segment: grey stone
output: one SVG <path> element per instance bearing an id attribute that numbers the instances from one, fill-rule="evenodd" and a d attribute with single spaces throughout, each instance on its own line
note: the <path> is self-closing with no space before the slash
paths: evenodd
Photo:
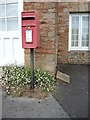
<path id="1" fill-rule="evenodd" d="M 63 73 L 59 71 L 57 71 L 57 73 L 56 78 L 65 82 L 70 83 L 70 79 L 69 75 Z"/>

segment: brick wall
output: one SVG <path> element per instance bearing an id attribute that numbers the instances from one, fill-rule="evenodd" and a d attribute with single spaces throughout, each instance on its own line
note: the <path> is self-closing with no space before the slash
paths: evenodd
<path id="1" fill-rule="evenodd" d="M 58 3 L 57 12 L 58 10 L 58 63 L 73 63 L 82 64 L 90 62 L 88 61 L 88 57 L 89 53 L 84 51 L 72 51 L 68 52 L 69 32 L 69 13 L 71 12 L 75 13 L 73 12 L 88 12 L 88 2 L 76 2 L 71 3 Z"/>
<path id="2" fill-rule="evenodd" d="M 72 2 L 60 2 L 56 3 L 48 2 L 29 2 L 29 0 L 23 0 L 27 2 L 24 3 L 24 11 L 37 10 L 39 16 L 40 24 L 40 48 L 36 49 L 34 52 L 35 63 L 35 67 L 40 67 L 44 69 L 45 70 L 49 71 L 53 74 L 55 74 L 55 68 L 57 64 L 57 62 L 60 63 L 80 63 L 87 63 L 88 61 L 88 52 L 83 51 L 72 51 L 68 52 L 69 33 L 69 13 L 72 12 L 88 12 L 88 3 L 86 2 L 76 2 L 78 3 Z M 25 65 L 28 66 L 30 65 L 30 51 L 29 49 L 25 49 Z"/>
<path id="3" fill-rule="evenodd" d="M 40 26 L 40 48 L 37 48 L 34 52 L 35 66 L 36 68 L 40 67 L 45 70 L 49 71 L 53 74 L 55 74 L 55 68 L 57 63 L 55 62 L 57 62 L 56 57 L 56 30 L 55 32 L 56 27 L 56 23 L 55 18 L 56 12 L 55 3 L 38 3 L 28 2 L 24 2 L 24 11 L 37 10 L 38 16 L 39 14 Z M 25 65 L 28 66 L 30 65 L 30 51 L 29 49 L 25 49 Z"/>

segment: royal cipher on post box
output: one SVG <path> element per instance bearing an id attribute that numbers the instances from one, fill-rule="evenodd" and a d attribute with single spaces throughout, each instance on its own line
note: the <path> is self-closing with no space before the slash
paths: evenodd
<path id="1" fill-rule="evenodd" d="M 36 11 L 30 11 L 28 12 L 23 12 L 21 13 L 22 21 L 21 25 L 22 27 L 22 48 L 36 48 L 40 46 L 40 35 L 39 22 L 39 18 Z"/>

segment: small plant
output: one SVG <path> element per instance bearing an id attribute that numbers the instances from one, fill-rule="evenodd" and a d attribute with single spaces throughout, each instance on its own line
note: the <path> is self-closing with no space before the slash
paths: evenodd
<path id="1" fill-rule="evenodd" d="M 27 88 L 30 88 L 31 78 L 30 68 L 21 67 L 17 66 L 13 67 L 7 66 L 5 67 L 3 67 L 3 71 L 1 81 L 2 79 L 2 86 L 4 86 L 5 92 L 6 93 L 9 95 L 11 95 L 12 94 L 21 96 L 23 94 L 21 93 L 27 91 Z M 34 81 L 35 81 L 34 83 L 35 87 L 36 87 L 42 91 L 51 92 L 54 90 L 55 86 L 54 82 L 54 78 L 49 73 L 44 71 L 39 68 L 40 69 L 35 69 L 34 72 Z"/>
<path id="2" fill-rule="evenodd" d="M 51 91 L 50 92 L 54 90 L 55 85 L 54 82 L 54 78 L 51 76 L 53 75 L 51 75 L 47 72 L 42 71 L 44 70 L 39 69 L 35 69 L 34 73 L 35 75 L 34 76 L 35 82 L 35 86 L 36 86 L 40 89 L 44 91 L 49 91 L 47 92 Z"/>

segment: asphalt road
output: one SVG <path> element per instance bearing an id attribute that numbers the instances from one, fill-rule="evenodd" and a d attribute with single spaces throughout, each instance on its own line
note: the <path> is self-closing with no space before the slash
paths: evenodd
<path id="1" fill-rule="evenodd" d="M 70 84 L 62 82 L 59 82 L 59 86 L 58 84 L 55 94 L 53 95 L 59 103 L 70 116 L 72 118 L 88 118 L 88 77 L 89 73 L 88 69 L 88 65 L 63 65 L 59 64 L 58 66 L 58 70 L 71 76 L 70 77 L 71 82 Z"/>

